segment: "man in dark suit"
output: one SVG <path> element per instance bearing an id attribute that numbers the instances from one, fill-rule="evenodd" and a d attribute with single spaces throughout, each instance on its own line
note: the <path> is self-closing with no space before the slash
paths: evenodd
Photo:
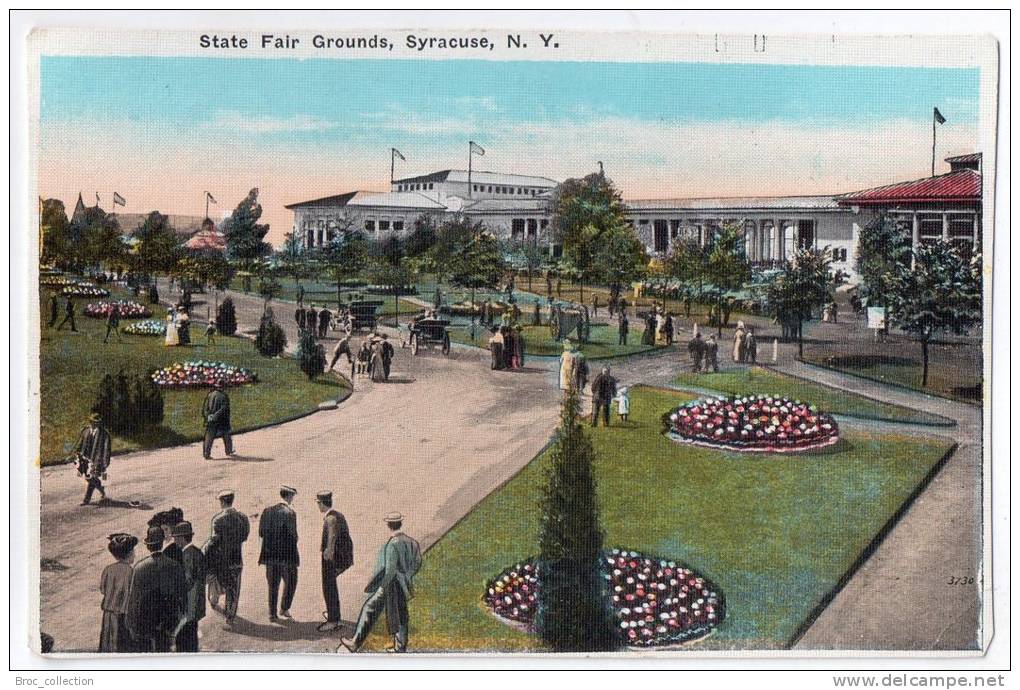
<path id="1" fill-rule="evenodd" d="M 237 610 L 243 565 L 242 554 L 242 546 L 249 536 L 250 528 L 248 517 L 233 507 L 235 492 L 227 490 L 219 492 L 218 499 L 222 510 L 212 518 L 210 538 L 204 548 L 207 570 L 213 577 L 215 586 L 211 585 L 209 589 L 209 599 L 214 609 L 218 606 L 220 588 L 224 593 L 226 598 L 224 611 L 228 628 L 233 624 Z"/>
<path id="2" fill-rule="evenodd" d="M 203 446 L 203 459 L 211 459 L 212 446 L 215 438 L 222 437 L 226 453 L 230 456 L 234 455 L 231 433 L 230 404 L 229 396 L 225 393 L 223 383 L 218 379 L 214 385 L 214 390 L 210 392 L 203 404 L 202 413 L 206 431 Z"/>
<path id="3" fill-rule="evenodd" d="M 351 652 L 357 652 L 382 612 L 386 612 L 388 631 L 394 638 L 394 645 L 386 651 L 399 653 L 406 652 L 409 628 L 408 601 L 413 595 L 413 579 L 421 565 L 421 552 L 418 542 L 401 531 L 403 516 L 398 513 L 391 513 L 383 519 L 393 534 L 380 551 L 375 574 L 365 590 L 370 595 L 360 612 L 353 638 L 341 638 L 341 645 Z"/>
<path id="4" fill-rule="evenodd" d="M 324 305 L 318 315 L 318 323 L 319 337 L 324 338 L 326 337 L 329 324 L 330 323 L 331 313 Z"/>
<path id="5" fill-rule="evenodd" d="M 617 392 L 616 381 L 610 374 L 609 367 L 604 367 L 591 382 L 592 406 L 592 412 L 591 423 L 593 427 L 598 425 L 598 420 L 601 409 L 604 426 L 609 426 L 609 414 L 612 401 Z"/>
<path id="6" fill-rule="evenodd" d="M 58 300 L 56 292 L 51 292 L 49 302 L 50 313 L 48 323 L 48 327 L 54 327 L 58 318 Z"/>
<path id="7" fill-rule="evenodd" d="M 295 320 L 300 332 L 305 326 L 305 311 L 303 307 L 299 305 L 295 312 Z"/>
<path id="8" fill-rule="evenodd" d="M 618 345 L 627 345 L 629 330 L 629 320 L 627 317 L 625 312 L 621 311 L 619 319 Z"/>
<path id="9" fill-rule="evenodd" d="M 333 508 L 332 492 L 322 491 L 316 495 L 317 506 L 324 515 L 321 546 L 322 564 L 322 588 L 326 609 L 324 613 L 325 622 L 318 626 L 318 630 L 323 632 L 337 630 L 341 624 L 341 612 L 337 578 L 353 564 L 353 546 L 345 516 Z"/>
<path id="10" fill-rule="evenodd" d="M 384 333 L 382 335 L 382 355 L 384 374 L 384 378 L 388 381 L 390 373 L 392 361 L 395 354 L 395 350 L 392 344 L 388 342 L 388 335 Z"/>
<path id="11" fill-rule="evenodd" d="M 294 598 L 298 578 L 299 556 L 297 545 L 298 537 L 295 512 L 290 506 L 297 491 L 293 488 L 285 485 L 280 488 L 281 502 L 265 509 L 261 515 L 259 525 L 259 535 L 263 541 L 258 562 L 266 566 L 266 574 L 269 590 L 269 618 L 271 622 L 279 622 L 279 616 L 291 618 L 289 610 Z M 284 586 L 283 595 L 278 617 L 277 606 L 281 580 Z"/>
<path id="12" fill-rule="evenodd" d="M 92 413 L 89 417 L 89 424 L 81 430 L 75 449 L 78 463 L 78 473 L 86 478 L 87 482 L 86 492 L 81 505 L 89 505 L 96 489 L 105 500 L 106 495 L 102 480 L 106 478 L 108 468 L 110 463 L 111 447 L 111 436 L 102 423 L 99 413 Z"/>
<path id="13" fill-rule="evenodd" d="M 75 306 L 72 298 L 68 296 L 65 306 L 65 314 L 64 318 L 57 327 L 57 331 L 61 330 L 66 323 L 70 322 L 70 330 L 73 332 L 77 332 L 75 321 Z"/>
<path id="14" fill-rule="evenodd" d="M 151 554 L 134 565 L 125 621 L 140 653 L 171 652 L 178 628 L 183 623 L 187 588 L 184 567 L 161 552 L 164 536 L 162 527 L 149 527 L 144 543 Z"/>
<path id="15" fill-rule="evenodd" d="M 199 652 L 198 628 L 199 622 L 205 615 L 206 611 L 205 601 L 206 587 L 206 564 L 202 551 L 192 543 L 193 529 L 190 522 L 184 521 L 173 527 L 173 541 L 182 551 L 183 565 L 187 590 L 184 609 L 184 622 L 177 634 L 175 648 L 177 652 Z"/>
<path id="16" fill-rule="evenodd" d="M 317 331 L 318 313 L 314 305 L 311 305 L 306 311 L 306 329 L 311 332 L 313 336 L 317 335 Z"/>

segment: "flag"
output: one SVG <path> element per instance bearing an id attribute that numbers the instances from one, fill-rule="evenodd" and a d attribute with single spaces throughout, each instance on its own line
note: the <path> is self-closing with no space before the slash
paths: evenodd
<path id="1" fill-rule="evenodd" d="M 392 148 L 392 154 L 397 157 L 406 162 L 406 159 L 402 153 L 398 150 L 396 148 Z"/>
<path id="2" fill-rule="evenodd" d="M 218 203 L 214 197 L 207 191 L 205 193 L 207 197 L 207 200 L 214 204 Z"/>
<path id="3" fill-rule="evenodd" d="M 937 107 L 933 107 L 933 112 L 934 120 L 940 124 L 944 124 L 946 121 L 945 117 L 941 114 Z"/>
<path id="4" fill-rule="evenodd" d="M 119 205 L 126 206 L 126 200 L 123 196 L 116 192 L 113 192 L 113 202 L 114 206 Z"/>
<path id="5" fill-rule="evenodd" d="M 97 191 L 95 194 L 96 200 L 96 206 L 98 207 L 100 204 L 100 196 Z"/>
<path id="6" fill-rule="evenodd" d="M 474 142 L 470 140 L 470 152 L 477 155 L 484 156 L 486 151 L 480 146 Z"/>

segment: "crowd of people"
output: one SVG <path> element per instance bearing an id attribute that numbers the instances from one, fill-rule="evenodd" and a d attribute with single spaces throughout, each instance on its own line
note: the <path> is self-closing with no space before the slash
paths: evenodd
<path id="1" fill-rule="evenodd" d="M 510 370 L 523 368 L 525 361 L 525 340 L 522 325 L 515 325 L 505 324 L 498 327 L 494 326 L 490 329 L 491 335 L 488 342 L 491 359 L 491 370 Z"/>
<path id="2" fill-rule="evenodd" d="M 101 573 L 100 584 L 102 619 L 97 650 L 102 653 L 199 652 L 198 624 L 206 615 L 206 605 L 223 615 L 224 629 L 236 631 L 244 562 L 242 549 L 252 530 L 248 517 L 234 507 L 235 490 L 222 490 L 217 496 L 219 511 L 212 517 L 208 538 L 202 547 L 195 545 L 195 529 L 179 507 L 157 512 L 149 519 L 142 544 L 148 553 L 136 561 L 138 537 L 121 531 L 108 536 L 108 549 L 114 560 Z M 409 632 L 408 601 L 413 594 L 413 580 L 421 565 L 420 544 L 402 531 L 404 517 L 392 512 L 383 518 L 392 534 L 380 550 L 378 564 L 365 591 L 368 595 L 350 638 L 341 638 L 341 648 L 358 651 L 378 617 L 385 611 L 393 644 L 389 651 L 406 652 Z M 297 515 L 291 505 L 299 491 L 286 484 L 280 487 L 280 501 L 262 510 L 257 529 L 261 545 L 258 563 L 265 567 L 270 623 L 292 618 L 291 609 L 298 582 L 299 567 Z M 333 507 L 333 492 L 326 490 L 317 492 L 314 500 L 323 518 L 320 547 L 324 621 L 317 626 L 322 633 L 338 631 L 342 626 L 338 578 L 354 564 L 354 543 L 344 515 Z"/>
<path id="3" fill-rule="evenodd" d="M 350 333 L 350 315 L 346 308 L 342 307 L 338 311 L 334 312 L 324 305 L 310 305 L 306 307 L 300 303 L 295 310 L 295 321 L 299 330 L 308 330 L 321 339 L 326 338 L 329 331 L 336 331 L 341 330 Z"/>

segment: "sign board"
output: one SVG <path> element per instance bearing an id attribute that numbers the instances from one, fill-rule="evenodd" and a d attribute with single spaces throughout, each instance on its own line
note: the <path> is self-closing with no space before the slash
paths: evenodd
<path id="1" fill-rule="evenodd" d="M 885 329 L 885 307 L 875 307 L 869 306 L 867 309 L 867 313 L 868 329 Z"/>

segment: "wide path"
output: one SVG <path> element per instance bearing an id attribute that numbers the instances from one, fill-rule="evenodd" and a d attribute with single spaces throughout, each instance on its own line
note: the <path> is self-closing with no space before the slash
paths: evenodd
<path id="1" fill-rule="evenodd" d="M 406 515 L 406 530 L 427 548 L 483 498 L 527 463 L 551 437 L 557 418 L 557 395 L 551 373 L 537 367 L 516 373 L 490 372 L 485 352 L 455 348 L 448 359 L 437 353 L 414 357 L 398 347 L 390 383 L 373 384 L 359 377 L 353 395 L 336 410 L 319 412 L 295 422 L 234 437 L 239 456 L 226 458 L 218 441 L 212 461 L 202 461 L 199 444 L 115 456 L 110 469 L 109 495 L 115 501 L 107 507 L 78 507 L 85 486 L 71 466 L 45 468 L 41 480 L 41 557 L 48 562 L 41 575 L 41 629 L 55 637 L 55 651 L 95 651 L 101 621 L 99 585 L 101 569 L 112 560 L 106 550 L 106 535 L 121 530 L 142 536 L 152 511 L 178 506 L 195 525 L 199 544 L 207 538 L 219 489 L 232 488 L 238 493 L 235 505 L 251 518 L 253 533 L 245 546 L 240 619 L 235 631 L 222 630 L 222 616 L 211 611 L 201 624 L 203 650 L 331 652 L 339 638 L 315 631 L 323 610 L 318 552 L 322 519 L 313 499 L 317 490 L 332 489 L 336 507 L 347 516 L 355 544 L 355 566 L 340 578 L 344 620 L 356 618 L 378 549 L 388 536 L 380 517 L 394 509 Z M 269 625 L 265 570 L 258 566 L 257 519 L 263 508 L 277 502 L 281 482 L 298 488 L 296 500 L 302 562 L 292 624 Z M 234 295 L 242 328 L 251 327 L 248 298 Z M 127 501 L 140 501 L 141 509 L 129 508 Z"/>

